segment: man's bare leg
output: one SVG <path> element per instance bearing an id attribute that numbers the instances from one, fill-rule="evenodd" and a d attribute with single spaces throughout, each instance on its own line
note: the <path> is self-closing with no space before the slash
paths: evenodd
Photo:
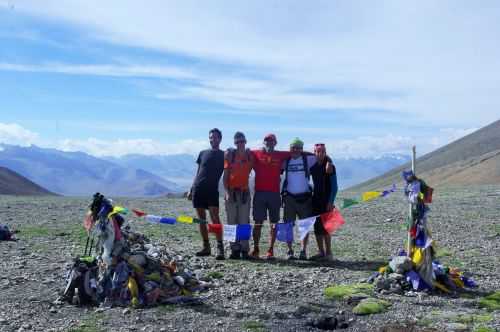
<path id="1" fill-rule="evenodd" d="M 199 224 L 199 228 L 200 234 L 202 238 L 203 244 L 203 249 L 196 253 L 197 256 L 208 256 L 212 253 L 211 252 L 208 234 L 208 229 L 206 224 Z M 207 221 L 206 220 L 206 210 L 202 208 L 196 208 L 196 211 L 199 219 Z"/>
<path id="2" fill-rule="evenodd" d="M 216 233 L 217 245 L 217 254 L 216 259 L 218 260 L 222 260 L 226 257 L 224 257 L 224 252 L 223 237 L 222 233 Z M 209 211 L 211 220 L 213 224 L 220 224 L 219 212 L 219 208 L 217 207 L 209 207 Z"/>

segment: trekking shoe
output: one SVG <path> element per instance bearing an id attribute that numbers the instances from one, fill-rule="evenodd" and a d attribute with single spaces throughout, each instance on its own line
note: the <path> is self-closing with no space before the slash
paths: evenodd
<path id="1" fill-rule="evenodd" d="M 224 248 L 220 246 L 218 246 L 217 251 L 216 260 L 224 260 L 225 258 L 224 252 Z"/>
<path id="2" fill-rule="evenodd" d="M 249 257 L 252 259 L 256 259 L 254 260 L 260 259 L 260 256 L 259 249 L 254 248 L 252 252 L 249 255 Z"/>
<path id="3" fill-rule="evenodd" d="M 271 248 L 267 251 L 266 255 L 266 259 L 268 260 L 272 260 L 276 257 L 274 257 L 274 253 L 272 248 Z"/>
<path id="4" fill-rule="evenodd" d="M 314 255 L 309 258 L 309 260 L 316 261 L 320 261 L 324 259 L 325 255 L 323 253 L 319 253 L 315 255 Z"/>
<path id="5" fill-rule="evenodd" d="M 209 256 L 211 255 L 211 251 L 210 247 L 204 247 L 203 249 L 195 253 L 196 256 L 201 257 Z"/>
<path id="6" fill-rule="evenodd" d="M 307 260 L 306 250 L 305 252 L 305 250 L 301 250 L 299 254 L 299 260 Z"/>
<path id="7" fill-rule="evenodd" d="M 240 259 L 240 251 L 234 250 L 232 250 L 230 255 L 229 258 L 230 259 Z"/>
<path id="8" fill-rule="evenodd" d="M 296 260 L 296 256 L 295 258 L 293 250 L 289 250 L 287 254 L 287 259 L 290 260 Z"/>
<path id="9" fill-rule="evenodd" d="M 334 255 L 330 254 L 328 255 L 324 255 L 320 260 L 324 262 L 332 262 L 334 261 L 333 256 Z"/>
<path id="10" fill-rule="evenodd" d="M 248 254 L 248 251 L 242 251 L 241 254 L 241 259 L 244 260 L 251 260 L 254 258 Z"/>

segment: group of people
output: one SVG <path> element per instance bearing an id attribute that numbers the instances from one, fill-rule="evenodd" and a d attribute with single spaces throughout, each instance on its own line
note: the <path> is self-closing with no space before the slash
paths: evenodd
<path id="1" fill-rule="evenodd" d="M 208 210 L 212 223 L 219 224 L 219 180 L 223 176 L 224 192 L 224 200 L 228 225 L 248 224 L 250 220 L 250 211 L 252 206 L 252 213 L 255 224 L 253 228 L 253 248 L 251 252 L 248 240 L 231 242 L 231 250 L 230 259 L 260 259 L 260 242 L 262 226 L 265 220 L 270 220 L 270 243 L 265 258 L 274 259 L 274 247 L 276 239 L 276 225 L 280 220 L 280 208 L 284 206 L 283 221 L 289 222 L 321 214 L 333 210 L 338 187 L 335 167 L 331 159 L 327 156 L 325 144 L 319 143 L 314 145 L 314 153 L 303 151 L 303 142 L 297 137 L 290 142 L 290 151 L 275 151 L 277 140 L 275 134 L 269 134 L 264 137 L 262 149 L 252 150 L 246 148 L 246 136 L 241 132 L 235 132 L 234 137 L 234 148 L 223 151 L 219 148 L 223 135 L 219 129 L 215 128 L 209 131 L 209 137 L 211 148 L 200 152 L 197 159 L 198 169 L 188 196 L 196 210 L 198 218 L 206 220 Z M 319 252 L 309 259 L 316 260 L 332 260 L 331 238 L 319 219 L 313 224 Z M 196 256 L 210 256 L 211 252 L 207 224 L 199 224 L 200 232 L 203 242 L 203 246 Z M 216 259 L 220 260 L 225 259 L 222 234 L 217 233 L 217 250 Z M 307 254 L 308 235 L 301 242 L 301 250 L 298 258 L 303 260 L 308 259 Z M 255 192 L 252 200 L 249 188 L 249 179 L 252 169 L 255 175 Z M 291 242 L 288 242 L 288 259 L 296 259 Z M 281 174 L 285 175 L 283 185 L 280 190 Z M 313 180 L 313 188 L 310 183 L 310 176 Z"/>

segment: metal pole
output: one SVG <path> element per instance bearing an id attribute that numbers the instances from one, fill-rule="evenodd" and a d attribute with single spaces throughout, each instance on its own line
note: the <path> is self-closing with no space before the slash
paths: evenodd
<path id="1" fill-rule="evenodd" d="M 409 220 L 407 240 L 407 256 L 410 257 L 411 255 L 411 247 L 412 249 L 410 230 L 412 229 L 413 225 L 413 219 L 412 214 L 413 206 L 411 202 L 409 204 Z M 412 146 L 412 153 L 411 168 L 414 175 L 416 175 L 415 170 L 416 150 L 416 146 Z"/>

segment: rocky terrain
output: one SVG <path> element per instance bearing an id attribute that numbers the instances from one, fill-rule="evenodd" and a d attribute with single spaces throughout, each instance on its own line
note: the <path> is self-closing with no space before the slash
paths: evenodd
<path id="1" fill-rule="evenodd" d="M 213 257 L 201 259 L 192 255 L 201 243 L 195 225 L 153 225 L 131 215 L 127 217 L 132 228 L 149 236 L 152 241 L 165 243 L 190 264 L 195 272 L 211 280 L 215 287 L 200 296 L 205 298 L 203 305 L 170 305 L 141 309 L 117 308 L 106 309 L 53 304 L 64 285 L 65 270 L 75 255 L 82 254 L 86 236 L 81 225 L 90 199 L 57 197 L 26 197 L 0 196 L 0 222 L 20 230 L 18 242 L 0 242 L 0 331 L 301 331 L 320 331 L 306 324 L 321 316 L 342 316 L 349 325 L 344 331 L 473 331 L 486 326 L 492 331 L 500 329 L 500 312 L 482 309 L 477 303 L 484 295 L 500 289 L 500 186 L 479 186 L 460 189 L 453 188 L 436 190 L 430 218 L 430 226 L 439 245 L 438 252 L 441 262 L 471 272 L 479 285 L 479 289 L 451 295 L 407 292 L 401 295 L 375 293 L 376 297 L 387 300 L 391 305 L 385 313 L 360 316 L 352 314 L 353 304 L 348 301 L 326 299 L 324 289 L 332 285 L 349 285 L 364 281 L 403 246 L 406 236 L 404 222 L 408 208 L 400 192 L 342 210 L 347 223 L 333 238 L 335 261 L 331 263 L 316 263 L 308 261 L 285 261 L 285 244 L 277 244 L 276 261 L 216 261 Z M 181 199 L 123 199 L 113 197 L 115 203 L 130 208 L 137 208 L 152 214 L 171 216 L 193 213 L 189 203 Z M 315 244 L 311 241 L 310 255 L 315 253 Z M 350 197 L 348 193 L 342 193 L 342 197 Z"/>

